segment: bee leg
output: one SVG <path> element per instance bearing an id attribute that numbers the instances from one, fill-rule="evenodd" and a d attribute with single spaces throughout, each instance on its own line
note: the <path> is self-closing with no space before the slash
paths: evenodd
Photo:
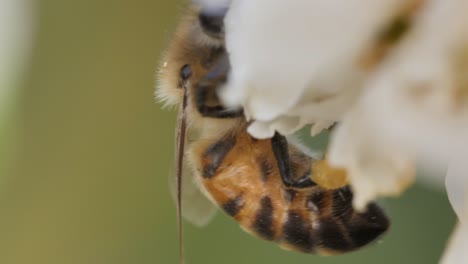
<path id="1" fill-rule="evenodd" d="M 218 87 L 222 84 L 226 82 L 226 76 L 229 70 L 229 62 L 227 56 L 223 56 L 218 62 L 215 67 L 206 74 L 200 81 L 197 85 L 195 92 L 195 101 L 197 109 L 200 113 L 202 115 L 206 117 L 221 118 L 235 118 L 243 116 L 243 109 L 233 109 L 235 110 L 227 109 L 221 105 L 211 106 L 207 106 L 207 100 L 210 94 L 211 93 L 215 93 Z"/>
<path id="2" fill-rule="evenodd" d="M 309 173 L 298 179 L 293 179 L 291 164 L 290 162 L 288 148 L 288 143 L 285 137 L 276 132 L 271 141 L 272 147 L 277 163 L 279 170 L 280 175 L 284 185 L 290 188 L 305 188 L 317 185 L 310 177 Z"/>

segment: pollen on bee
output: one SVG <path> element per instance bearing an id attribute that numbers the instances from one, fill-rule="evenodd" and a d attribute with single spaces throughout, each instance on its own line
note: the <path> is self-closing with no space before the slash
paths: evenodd
<path id="1" fill-rule="evenodd" d="M 347 174 L 345 170 L 340 168 L 335 168 L 329 165 L 326 159 L 324 160 L 317 161 L 312 164 L 312 177 L 313 181 L 323 188 L 328 189 L 338 189 L 347 185 L 348 183 L 348 179 Z"/>

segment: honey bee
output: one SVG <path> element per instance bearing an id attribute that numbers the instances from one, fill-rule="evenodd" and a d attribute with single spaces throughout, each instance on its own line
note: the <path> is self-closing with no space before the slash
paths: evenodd
<path id="1" fill-rule="evenodd" d="M 322 188 L 311 179 L 311 166 L 316 161 L 302 145 L 277 133 L 270 139 L 255 139 L 245 131 L 249 123 L 244 118 L 242 109 L 226 109 L 218 99 L 217 90 L 227 81 L 230 65 L 224 43 L 223 14 L 210 14 L 196 6 L 191 6 L 183 17 L 167 52 L 164 64 L 159 73 L 159 85 L 156 95 L 168 105 L 181 105 L 181 125 L 179 132 L 179 163 L 178 201 L 181 202 L 183 192 L 189 191 L 191 196 L 190 200 L 199 200 L 198 193 L 202 193 L 218 207 L 237 221 L 244 230 L 263 239 L 275 242 L 284 248 L 300 252 L 327 255 L 343 253 L 358 249 L 375 240 L 389 228 L 389 221 L 382 209 L 374 203 L 369 204 L 364 211 L 355 211 L 352 206 L 353 193 L 348 186 L 333 190 Z M 190 205 L 189 213 L 184 212 L 185 217 L 203 225 L 214 212 L 208 208 L 197 210 Z M 198 189 L 186 190 L 194 181 Z M 184 180 L 183 189 L 181 184 L 182 176 Z M 183 149 L 186 142 L 186 152 Z"/>

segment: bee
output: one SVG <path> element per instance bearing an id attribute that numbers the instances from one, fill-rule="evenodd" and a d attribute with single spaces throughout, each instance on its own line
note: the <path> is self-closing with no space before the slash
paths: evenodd
<path id="1" fill-rule="evenodd" d="M 349 252 L 363 247 L 382 235 L 389 227 L 389 221 L 383 210 L 374 203 L 370 203 L 364 211 L 355 211 L 352 206 L 353 194 L 349 186 L 333 190 L 322 188 L 311 179 L 311 165 L 319 160 L 312 157 L 305 148 L 293 140 L 277 133 L 271 139 L 255 139 L 246 130 L 249 123 L 244 117 L 242 109 L 226 109 L 217 96 L 217 91 L 227 81 L 230 65 L 224 42 L 223 14 L 211 14 L 196 6 L 191 6 L 181 20 L 159 73 L 159 85 L 156 95 L 167 104 L 181 106 L 180 115 L 178 169 L 178 192 L 179 216 L 182 210 L 180 206 L 183 192 L 190 191 L 191 200 L 198 200 L 195 189 L 185 190 L 191 185 L 197 185 L 198 193 L 202 193 L 218 207 L 238 222 L 244 230 L 260 238 L 277 243 L 283 248 L 300 252 L 327 255 Z M 184 216 L 200 224 L 205 224 L 214 212 L 208 208 L 197 210 L 190 205 Z"/>

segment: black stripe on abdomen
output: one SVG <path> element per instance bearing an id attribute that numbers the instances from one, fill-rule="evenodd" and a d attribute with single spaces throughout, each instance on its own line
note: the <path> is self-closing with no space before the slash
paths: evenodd
<path id="1" fill-rule="evenodd" d="M 274 212 L 272 202 L 270 197 L 266 196 L 261 199 L 260 203 L 260 207 L 255 217 L 252 227 L 255 232 L 260 236 L 265 239 L 269 240 L 273 240 L 274 236 L 273 221 L 273 214 Z"/>
<path id="2" fill-rule="evenodd" d="M 305 252 L 310 252 L 314 250 L 315 242 L 312 236 L 311 228 L 311 224 L 298 213 L 291 209 L 288 213 L 287 220 L 283 226 L 283 230 L 282 239 L 289 244 L 293 246 L 299 250 Z"/>
<path id="3" fill-rule="evenodd" d="M 354 211 L 353 207 L 352 206 L 353 195 L 351 190 L 350 187 L 344 187 L 333 191 L 332 200 L 333 205 L 332 208 L 332 213 L 334 217 L 338 218 L 346 223 L 350 220 Z"/>
<path id="4" fill-rule="evenodd" d="M 243 208 L 244 204 L 243 197 L 242 195 L 239 195 L 233 199 L 229 200 L 225 203 L 222 206 L 223 210 L 228 214 L 233 217 L 236 216 L 239 211 Z"/>
<path id="5" fill-rule="evenodd" d="M 336 221 L 331 218 L 320 221 L 320 226 L 318 231 L 321 242 L 321 247 L 338 251 L 343 252 L 350 250 L 354 247 L 352 242 L 347 235 L 347 230 L 341 225 Z"/>
<path id="6" fill-rule="evenodd" d="M 236 138 L 232 136 L 228 137 L 224 137 L 213 145 L 209 146 L 203 155 L 203 163 L 204 163 L 202 176 L 205 178 L 211 178 L 216 175 L 217 170 L 224 160 L 228 153 L 229 153 L 236 143 Z"/>

